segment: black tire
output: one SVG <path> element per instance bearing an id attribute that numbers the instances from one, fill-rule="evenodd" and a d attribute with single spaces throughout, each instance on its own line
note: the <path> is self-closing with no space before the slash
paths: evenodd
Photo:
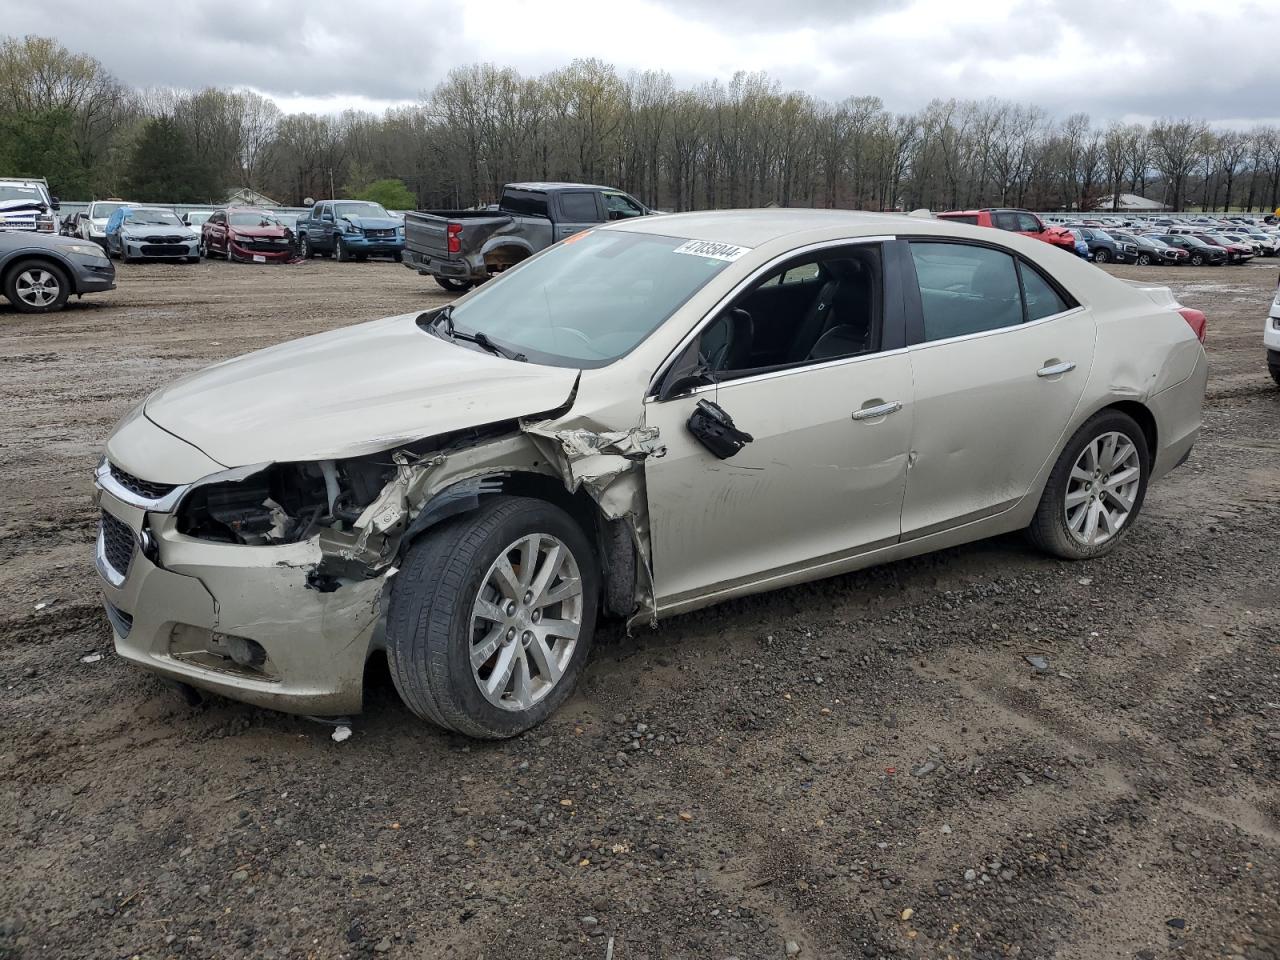
<path id="1" fill-rule="evenodd" d="M 299 239 L 298 255 L 303 259 L 313 259 L 316 255 L 307 238 L 306 235 L 302 235 Z"/>
<path id="2" fill-rule="evenodd" d="M 8 268 L 3 277 L 3 294 L 17 311 L 23 313 L 47 313 L 59 311 L 64 307 L 71 292 L 71 282 L 65 271 L 60 267 L 45 260 L 22 260 Z M 47 302 L 33 302 L 31 292 L 24 294 L 28 297 L 25 301 L 19 291 L 19 281 L 25 279 L 39 279 L 40 299 L 50 297 Z"/>
<path id="3" fill-rule="evenodd" d="M 206 238 L 202 236 L 198 243 L 198 250 L 199 256 L 206 259 L 210 258 L 210 252 L 208 247 Z"/>
<path id="4" fill-rule="evenodd" d="M 1280 386 L 1280 366 L 1270 366 L 1269 371 L 1271 376 L 1277 385 Z"/>
<path id="5" fill-rule="evenodd" d="M 1204 265 L 1205 260 L 1203 255 L 1198 253 L 1193 253 L 1191 256 L 1189 261 L 1192 266 L 1200 266 Z"/>
<path id="6" fill-rule="evenodd" d="M 476 738 L 497 739 L 513 737 L 541 723 L 571 694 L 588 655 L 593 636 L 599 589 L 596 557 L 582 529 L 567 513 L 546 501 L 503 496 L 490 499 L 477 511 L 432 529 L 411 547 L 392 586 L 386 631 L 388 663 L 394 683 L 406 705 L 420 717 L 439 726 Z M 573 554 L 580 572 L 582 591 L 581 627 L 576 646 L 561 677 L 545 696 L 525 711 L 507 710 L 493 704 L 482 694 L 473 675 L 470 658 L 473 605 L 493 562 L 508 545 L 534 532 L 556 536 Z"/>
<path id="7" fill-rule="evenodd" d="M 1064 559 L 1079 560 L 1095 558 L 1110 552 L 1127 534 L 1140 515 L 1149 479 L 1151 458 L 1145 434 L 1133 418 L 1118 410 L 1108 409 L 1099 412 L 1077 430 L 1065 447 L 1048 479 L 1035 515 L 1027 531 L 1030 541 L 1041 550 Z M 1090 545 L 1079 541 L 1070 531 L 1067 521 L 1065 503 L 1071 472 L 1086 446 L 1100 436 L 1113 432 L 1122 433 L 1137 449 L 1140 468 L 1139 482 L 1132 509 L 1119 530 L 1102 543 Z"/>
<path id="8" fill-rule="evenodd" d="M 1093 252 L 1092 257 L 1095 263 L 1108 263 L 1112 258 L 1110 252 L 1105 248 L 1100 248 Z"/>
<path id="9" fill-rule="evenodd" d="M 470 289 L 472 285 L 471 281 L 463 280 L 458 280 L 436 276 L 434 278 L 437 284 L 446 291 L 458 293 L 464 292 Z"/>
<path id="10" fill-rule="evenodd" d="M 338 237 L 335 241 L 334 250 L 334 256 L 337 262 L 350 262 L 351 256 L 342 238 Z"/>
<path id="11" fill-rule="evenodd" d="M 1137 258 L 1136 263 L 1140 266 L 1149 266 L 1152 262 L 1151 255 L 1144 253 L 1140 253 Z"/>

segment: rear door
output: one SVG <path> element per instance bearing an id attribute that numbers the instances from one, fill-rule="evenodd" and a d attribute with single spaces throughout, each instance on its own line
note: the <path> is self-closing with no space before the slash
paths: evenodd
<path id="1" fill-rule="evenodd" d="M 558 210 L 554 226 L 553 241 L 558 241 L 587 229 L 604 221 L 605 216 L 599 191 L 587 190 L 563 190 L 554 195 Z"/>
<path id="2" fill-rule="evenodd" d="M 901 524 L 904 540 L 1001 513 L 1023 499 L 1060 441 L 1079 403 L 1094 358 L 1095 318 L 1032 264 L 996 246 L 929 240 L 910 242 L 920 301 L 909 311 L 911 368 L 915 387 L 915 424 L 912 440 L 913 465 L 908 473 Z"/>

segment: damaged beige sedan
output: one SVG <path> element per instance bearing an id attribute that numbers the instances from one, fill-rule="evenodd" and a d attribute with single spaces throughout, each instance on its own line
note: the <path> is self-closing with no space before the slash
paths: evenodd
<path id="1" fill-rule="evenodd" d="M 620 222 L 565 240 L 449 306 L 325 333 L 222 363 L 155 392 L 115 428 L 96 476 L 101 515 L 96 559 L 118 653 L 138 665 L 196 687 L 269 708 L 330 716 L 360 709 L 366 660 L 383 650 L 401 697 L 422 718 L 475 737 L 510 737 L 540 722 L 573 691 L 602 616 L 639 621 L 1019 529 L 1058 557 L 1090 558 L 1116 547 L 1136 520 L 1148 484 L 1186 459 L 1198 434 L 1207 367 L 1202 346 L 1166 291 L 1134 288 L 1051 246 L 1010 234 L 925 219 L 827 211 L 771 210 L 676 215 Z"/>

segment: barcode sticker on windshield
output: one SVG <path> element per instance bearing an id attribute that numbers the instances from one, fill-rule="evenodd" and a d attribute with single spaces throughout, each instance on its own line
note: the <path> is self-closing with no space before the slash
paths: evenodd
<path id="1" fill-rule="evenodd" d="M 730 262 L 735 261 L 749 252 L 751 248 L 742 247 L 727 243 L 691 240 L 676 248 L 674 253 L 705 257 Z"/>

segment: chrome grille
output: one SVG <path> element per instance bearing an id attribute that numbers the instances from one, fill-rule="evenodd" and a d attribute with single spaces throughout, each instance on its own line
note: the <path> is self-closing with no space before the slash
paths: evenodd
<path id="1" fill-rule="evenodd" d="M 143 480 L 124 471 L 114 464 L 109 465 L 111 475 L 119 484 L 135 494 L 149 500 L 158 500 L 169 494 L 175 489 L 175 485 L 151 482 Z"/>
<path id="2" fill-rule="evenodd" d="M 107 564 L 123 579 L 128 576 L 135 548 L 136 541 L 133 531 L 127 524 L 104 510 L 101 515 L 101 532 L 103 544 L 103 556 Z"/>

